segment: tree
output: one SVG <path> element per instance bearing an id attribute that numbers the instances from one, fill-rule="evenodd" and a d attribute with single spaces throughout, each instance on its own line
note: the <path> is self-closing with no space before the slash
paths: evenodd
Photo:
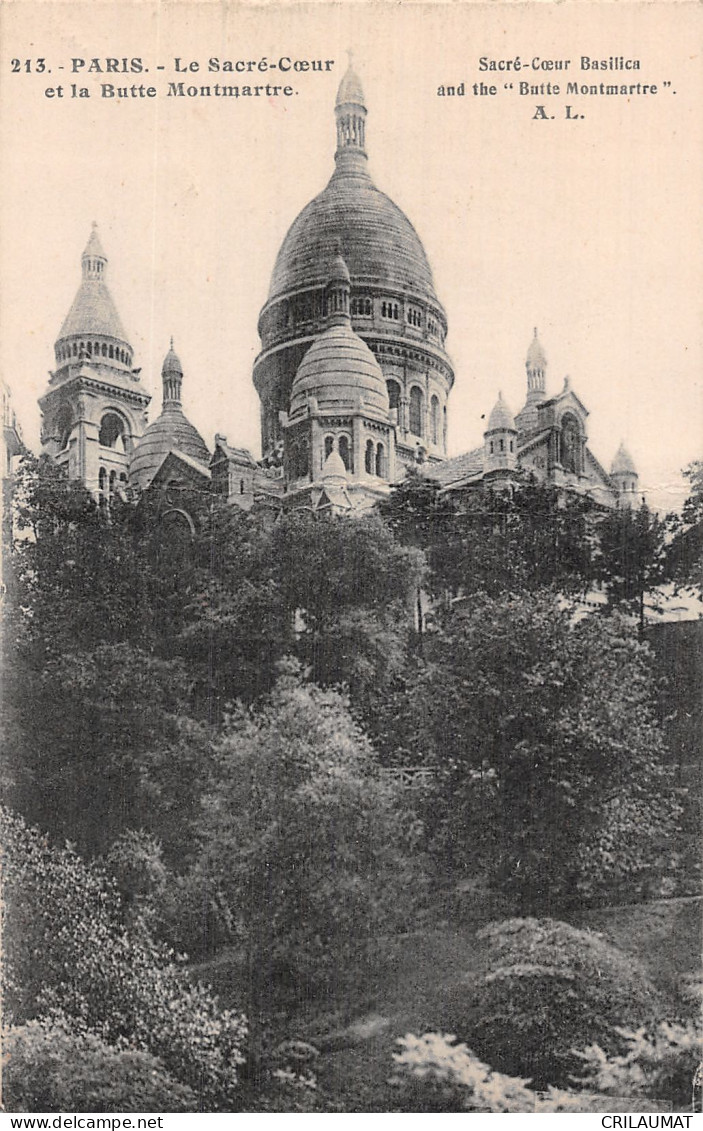
<path id="1" fill-rule="evenodd" d="M 71 838 L 84 853 L 99 854 L 127 827 L 143 828 L 162 839 L 169 863 L 183 861 L 188 829 L 207 770 L 209 742 L 205 725 L 188 717 L 190 683 L 181 661 L 160 659 L 129 643 L 102 644 L 85 650 L 62 649 L 47 643 L 42 664 L 35 649 L 18 649 L 5 680 L 5 743 L 14 781 L 12 800 L 27 817 L 62 839 Z"/>
<path id="2" fill-rule="evenodd" d="M 172 951 L 153 940 L 144 922 L 126 929 L 116 892 L 100 868 L 84 864 L 72 849 L 53 849 L 47 838 L 4 809 L 0 811 L 2 846 L 4 917 L 3 1005 L 5 1022 L 18 1027 L 35 1020 L 55 1021 L 76 1036 L 92 1034 L 113 1048 L 125 1047 L 155 1056 L 175 1079 L 192 1089 L 205 1110 L 231 1110 L 239 1095 L 239 1075 L 247 1027 L 241 1014 L 221 1010 L 208 991 L 191 981 L 182 963 L 175 963 Z"/>
<path id="3" fill-rule="evenodd" d="M 446 494 L 433 482 L 415 474 L 393 489 L 390 498 L 378 505 L 383 518 L 401 541 L 424 549 L 430 569 L 429 585 L 436 597 L 448 592 L 453 596 L 483 591 L 493 595 L 506 592 L 531 592 L 556 584 L 564 591 L 584 592 L 594 580 L 593 557 L 595 547 L 594 506 L 590 498 L 560 491 L 552 485 L 527 477 L 508 488 L 470 488 Z"/>
<path id="4" fill-rule="evenodd" d="M 434 635 L 406 701 L 405 716 L 396 718 L 399 740 L 415 744 L 415 760 L 431 769 L 434 783 L 424 811 L 445 865 L 453 869 L 485 867 L 487 878 L 518 901 L 518 906 L 531 909 L 595 896 L 602 885 L 640 880 L 667 866 L 666 838 L 676 832 L 677 807 L 654 701 L 656 686 L 649 649 L 638 642 L 620 617 L 574 619 L 554 595 L 541 594 L 512 599 L 477 595 L 448 614 Z M 616 810 L 620 834 L 616 845 L 603 840 Z"/>
<path id="5" fill-rule="evenodd" d="M 598 532 L 599 551 L 596 566 L 597 576 L 604 586 L 611 605 L 630 605 L 638 614 L 640 636 L 644 635 L 645 619 L 645 597 L 666 579 L 665 562 L 665 524 L 644 502 L 637 510 L 625 507 L 610 511 L 601 521 Z"/>
<path id="6" fill-rule="evenodd" d="M 215 773 L 204 805 L 201 829 L 202 852 L 188 881 L 197 903 L 196 926 L 202 922 L 202 907 L 207 904 L 219 939 L 240 945 L 253 999 L 273 990 L 304 997 L 334 979 L 342 982 L 374 936 L 408 922 L 424 892 L 422 862 L 417 856 L 418 822 L 405 808 L 396 788 L 379 775 L 370 745 L 355 724 L 340 693 L 303 684 L 296 664 L 287 664 L 270 698 L 259 710 L 234 714 L 217 745 Z"/>
<path id="7" fill-rule="evenodd" d="M 681 514 L 671 514 L 666 518 L 670 540 L 667 550 L 666 561 L 667 575 L 682 587 L 690 587 L 700 594 L 703 590 L 703 459 L 693 462 L 683 471 L 690 484 L 690 492 L 683 506 Z"/>

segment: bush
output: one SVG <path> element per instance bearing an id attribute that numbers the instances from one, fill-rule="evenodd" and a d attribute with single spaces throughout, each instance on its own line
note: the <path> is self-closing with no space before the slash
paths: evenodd
<path id="1" fill-rule="evenodd" d="M 530 1077 L 536 1086 L 566 1085 L 580 1064 L 573 1048 L 596 1042 L 610 1054 L 619 1052 L 623 1041 L 617 1026 L 637 1027 L 663 1018 L 663 1004 L 655 987 L 636 958 L 623 954 L 597 934 L 548 919 L 513 919 L 488 926 L 477 934 L 491 953 L 491 966 L 478 988 L 475 1006 L 478 1018 L 470 1034 L 477 1051 L 503 1072 Z"/>
<path id="2" fill-rule="evenodd" d="M 399 1109 L 403 1111 L 445 1113 L 465 1111 L 498 1113 L 545 1112 L 580 1110 L 578 1098 L 550 1088 L 546 1096 L 539 1096 L 528 1088 L 525 1081 L 497 1073 L 483 1063 L 463 1044 L 455 1044 L 455 1036 L 436 1033 L 425 1033 L 420 1038 L 410 1033 L 397 1041 L 403 1051 L 392 1055 L 398 1069 L 391 1081 L 398 1089 Z"/>
<path id="3" fill-rule="evenodd" d="M 157 1056 L 172 1076 L 193 1088 L 204 1110 L 231 1109 L 238 1095 L 238 1075 L 246 1029 L 242 1015 L 220 1009 L 206 988 L 192 984 L 182 963 L 174 961 L 173 953 L 153 940 L 144 923 L 138 919 L 131 929 L 123 927 L 121 906 L 115 888 L 96 866 L 88 866 L 69 848 L 58 851 L 20 819 L 0 809 L 5 915 L 4 1007 L 6 1016 L 15 1026 L 39 1018 L 60 1015 L 68 1019 L 73 1031 L 92 1033 L 111 1046 L 125 1046 Z"/>
<path id="4" fill-rule="evenodd" d="M 354 724 L 345 700 L 336 692 L 304 684 L 294 663 L 260 710 L 236 715 L 215 747 L 214 784 L 202 807 L 202 854 L 183 889 L 192 907 L 194 895 L 201 909 L 206 901 L 216 939 L 242 946 L 253 993 L 287 990 L 301 1000 L 329 984 L 346 980 L 374 937 L 407 926 L 426 889 L 418 843 L 420 827 L 397 786 L 380 776 L 369 741 Z"/>
<path id="5" fill-rule="evenodd" d="M 196 1098 L 192 1090 L 174 1079 L 165 1069 L 163 1063 L 146 1052 L 113 1048 L 93 1034 L 71 1032 L 66 1023 L 31 1021 L 22 1026 L 3 1032 L 3 1106 L 9 1112 L 94 1112 L 117 1113 L 136 1110 L 163 1112 L 192 1112 L 198 1110 Z"/>
<path id="6" fill-rule="evenodd" d="M 668 1101 L 676 1112 L 695 1108 L 694 1092 L 696 1075 L 703 1060 L 703 1038 L 699 1029 L 690 1022 L 684 1025 L 663 1022 L 651 1035 L 643 1029 L 633 1032 L 623 1029 L 619 1030 L 627 1050 L 620 1056 L 608 1056 L 599 1045 L 592 1045 L 580 1054 L 586 1074 L 581 1082 L 606 1094 L 640 1096 Z"/>

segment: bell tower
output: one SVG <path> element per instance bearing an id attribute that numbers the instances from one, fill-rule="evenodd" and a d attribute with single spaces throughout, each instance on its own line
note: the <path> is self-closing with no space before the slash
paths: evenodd
<path id="1" fill-rule="evenodd" d="M 140 370 L 133 367 L 133 349 L 126 336 L 106 283 L 107 261 L 95 222 L 81 259 L 81 283 L 55 344 L 55 370 L 51 371 L 48 390 L 39 400 L 42 417 L 42 448 L 67 470 L 69 478 L 79 480 L 94 494 L 106 501 L 116 492 L 126 489 L 130 454 L 146 423 L 146 411 L 150 398 L 140 381 Z"/>

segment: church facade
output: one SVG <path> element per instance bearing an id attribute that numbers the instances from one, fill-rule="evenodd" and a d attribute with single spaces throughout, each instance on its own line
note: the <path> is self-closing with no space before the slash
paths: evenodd
<path id="1" fill-rule="evenodd" d="M 515 417 L 499 394 L 479 448 L 447 459 L 448 406 L 455 375 L 446 347 L 447 321 L 422 244 L 409 219 L 371 180 L 366 146 L 367 110 L 361 85 L 351 65 L 339 87 L 335 107 L 337 143 L 331 180 L 292 223 L 275 260 L 269 293 L 259 316 L 260 351 L 254 363 L 253 380 L 261 405 L 261 459 L 216 434 L 212 453 L 182 410 L 181 395 L 184 373 L 172 341 L 162 366 L 162 408 L 157 418 L 148 424 L 149 398 L 106 282 L 108 262 L 95 225 L 82 256 L 80 286 L 55 344 L 55 367 L 41 401 L 43 449 L 101 500 L 179 482 L 215 493 L 246 510 L 256 503 L 351 513 L 369 508 L 413 467 L 436 479 L 444 491 L 505 486 L 531 473 L 566 490 L 590 495 L 602 506 L 614 507 L 635 498 L 639 481 L 633 462 L 622 445 L 607 473 L 587 445 L 587 409 L 567 379 L 559 393 L 547 395 L 547 359 L 535 330 L 526 358 L 526 400 Z"/>

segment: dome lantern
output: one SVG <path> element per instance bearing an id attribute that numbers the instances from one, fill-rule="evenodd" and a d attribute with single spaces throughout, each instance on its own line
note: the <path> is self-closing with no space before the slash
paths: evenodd
<path id="1" fill-rule="evenodd" d="M 181 391 L 183 376 L 183 371 L 181 363 L 174 349 L 173 337 L 171 337 L 169 350 L 164 359 L 162 367 L 163 403 L 164 409 L 169 405 L 181 406 Z"/>
<path id="2" fill-rule="evenodd" d="M 357 169 L 364 169 L 367 158 L 365 146 L 365 135 L 367 111 L 362 86 L 352 64 L 350 51 L 348 68 L 338 88 L 335 106 L 335 113 L 337 129 L 337 148 L 335 156 L 338 171 L 351 171 Z"/>
<path id="3" fill-rule="evenodd" d="M 533 337 L 527 352 L 526 361 L 526 366 L 528 385 L 528 399 L 543 399 L 546 391 L 546 374 L 547 360 L 546 355 L 538 337 L 537 327 L 535 327 Z"/>

